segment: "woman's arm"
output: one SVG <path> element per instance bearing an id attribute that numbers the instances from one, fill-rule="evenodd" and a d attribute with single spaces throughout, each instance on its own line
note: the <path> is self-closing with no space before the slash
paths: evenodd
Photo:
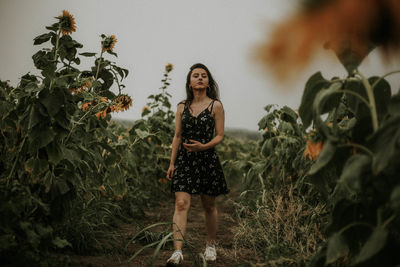
<path id="1" fill-rule="evenodd" d="M 200 142 L 196 140 L 188 140 L 193 143 L 191 144 L 183 144 L 188 151 L 195 151 L 206 150 L 216 146 L 218 144 L 223 141 L 224 135 L 224 127 L 225 115 L 223 107 L 221 102 L 217 101 L 215 101 L 213 105 L 213 110 L 212 114 L 214 118 L 215 124 L 215 137 L 207 143 L 203 144 Z"/>
<path id="2" fill-rule="evenodd" d="M 170 166 L 167 173 L 167 179 L 171 179 L 172 177 L 173 172 L 178 149 L 182 139 L 181 134 L 181 120 L 184 107 L 184 104 L 178 104 L 178 107 L 176 113 L 176 125 L 175 132 L 172 143 L 171 147 L 172 147 L 170 163 Z"/>

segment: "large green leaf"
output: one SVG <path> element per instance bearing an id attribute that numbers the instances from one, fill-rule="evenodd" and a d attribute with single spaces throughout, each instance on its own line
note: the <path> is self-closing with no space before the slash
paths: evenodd
<path id="1" fill-rule="evenodd" d="M 327 251 L 326 260 L 325 264 L 329 264 L 333 263 L 341 257 L 345 256 L 349 251 L 349 248 L 346 242 L 343 237 L 340 233 L 334 233 L 330 238 L 329 236 Z"/>
<path id="2" fill-rule="evenodd" d="M 65 98 L 64 94 L 62 90 L 55 90 L 51 93 L 47 90 L 42 90 L 40 94 L 39 95 L 39 100 L 46 108 L 51 117 L 54 117 L 58 112 L 64 103 L 65 99 Z"/>
<path id="3" fill-rule="evenodd" d="M 375 255 L 380 251 L 381 251 L 386 244 L 387 236 L 388 236 L 388 232 L 385 228 L 381 226 L 377 226 L 374 230 L 369 238 L 362 248 L 359 254 L 355 259 L 355 264 L 357 264 L 365 261 L 369 259 Z"/>
<path id="4" fill-rule="evenodd" d="M 345 90 L 352 92 L 353 93 L 346 93 L 346 101 L 349 108 L 354 114 L 357 114 L 359 107 L 360 103 L 362 105 L 367 105 L 359 98 L 361 97 L 366 101 L 368 100 L 365 91 L 364 87 L 361 81 L 359 80 L 351 80 L 345 82 L 344 87 Z"/>
<path id="5" fill-rule="evenodd" d="M 337 186 L 342 187 L 346 190 L 348 194 L 353 195 L 361 191 L 362 187 L 362 183 L 361 179 L 363 178 L 363 173 L 368 173 L 371 168 L 371 164 L 372 160 L 370 156 L 363 154 L 355 154 L 348 159 L 343 169 L 342 173 L 338 182 Z"/>
<path id="6" fill-rule="evenodd" d="M 318 92 L 324 88 L 329 87 L 329 81 L 323 78 L 321 72 L 317 72 L 309 78 L 307 82 L 302 96 L 301 103 L 299 109 L 299 113 L 303 123 L 304 128 L 308 128 L 312 122 L 313 116 L 312 106 L 315 98 Z"/>
<path id="7" fill-rule="evenodd" d="M 29 113 L 28 130 L 32 128 L 38 124 L 43 118 L 40 113 L 38 108 L 37 105 L 33 104 L 28 107 Z"/>
<path id="8" fill-rule="evenodd" d="M 400 90 L 397 94 L 393 95 L 388 106 L 388 110 L 391 115 L 394 116 L 400 116 Z"/>
<path id="9" fill-rule="evenodd" d="M 373 149 L 375 153 L 373 160 L 373 173 L 376 175 L 383 171 L 387 167 L 399 156 L 400 150 L 397 142 L 400 138 L 400 116 L 396 116 L 398 117 L 393 117 L 386 121 L 371 138 L 370 140 L 373 145 Z"/>
<path id="10" fill-rule="evenodd" d="M 390 201 L 391 201 L 391 205 L 395 211 L 396 210 L 399 211 L 400 209 L 400 185 L 397 185 L 393 190 L 391 194 Z"/>
<path id="11" fill-rule="evenodd" d="M 329 136 L 329 132 L 328 128 L 325 123 L 321 118 L 321 115 L 327 112 L 332 110 L 338 106 L 339 106 L 341 94 L 338 93 L 342 85 L 340 82 L 335 82 L 330 84 L 329 88 L 321 90 L 316 95 L 312 105 L 314 120 L 316 126 L 321 132 L 325 137 Z"/>
<path id="12" fill-rule="evenodd" d="M 37 182 L 42 174 L 44 174 L 49 168 L 48 162 L 46 160 L 35 158 L 30 158 L 30 159 L 26 161 L 24 167 L 25 167 L 25 171 L 29 173 L 33 178 L 34 179 L 33 182 Z"/>
<path id="13" fill-rule="evenodd" d="M 298 117 L 295 111 L 294 111 L 290 108 L 288 106 L 284 106 L 281 110 L 282 111 L 281 118 L 283 120 L 287 122 L 294 123 L 296 122 Z"/>
<path id="14" fill-rule="evenodd" d="M 46 149 L 48 157 L 49 162 L 53 163 L 53 164 L 57 165 L 59 161 L 63 159 L 63 155 L 62 144 L 59 143 L 55 141 L 52 141 L 48 146 L 47 144 Z"/>
<path id="15" fill-rule="evenodd" d="M 80 53 L 78 54 L 86 57 L 92 57 L 96 55 L 96 53 L 86 52 L 82 53 Z"/>
<path id="16" fill-rule="evenodd" d="M 50 41 L 50 39 L 54 33 L 50 32 L 48 33 L 46 33 L 36 37 L 35 39 L 34 37 L 34 45 L 38 45 L 48 41 L 49 39 Z"/>
<path id="17" fill-rule="evenodd" d="M 45 146 L 52 142 L 56 134 L 51 126 L 49 126 L 46 124 L 40 124 L 35 127 L 30 131 L 29 136 L 30 146 L 29 146 L 32 153 L 34 153 L 36 150 Z"/>
<path id="18" fill-rule="evenodd" d="M 378 83 L 374 88 L 374 96 L 379 120 L 383 120 L 385 116 L 386 116 L 388 112 L 388 108 L 391 98 L 391 88 L 389 83 L 384 79 L 380 79 Z M 380 77 L 372 77 L 368 79 L 368 80 L 370 84 L 374 84 L 379 78 Z"/>
<path id="19" fill-rule="evenodd" d="M 275 140 L 271 138 L 270 138 L 266 140 L 265 141 L 261 149 L 261 153 L 266 157 L 270 156 L 271 152 L 272 154 L 274 149 L 274 144 Z"/>
<path id="20" fill-rule="evenodd" d="M 78 162 L 82 159 L 81 158 L 80 154 L 76 152 L 76 151 L 72 149 L 67 148 L 63 150 L 64 154 L 64 158 L 68 160 L 68 161 L 72 163 L 74 162 Z"/>
<path id="21" fill-rule="evenodd" d="M 15 105 L 7 101 L 0 100 L 0 115 L 2 119 L 3 119 L 8 116 L 10 112 L 14 109 Z"/>
<path id="22" fill-rule="evenodd" d="M 46 51 L 41 50 L 32 56 L 32 57 L 35 67 L 41 70 L 43 70 L 47 67 L 50 67 L 50 65 L 54 66 L 55 64 L 53 63 L 54 57 L 53 59 L 54 54 L 50 52 L 46 52 Z"/>

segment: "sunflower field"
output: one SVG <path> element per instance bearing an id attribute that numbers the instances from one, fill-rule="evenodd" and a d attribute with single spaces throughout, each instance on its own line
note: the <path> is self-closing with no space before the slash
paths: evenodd
<path id="1" fill-rule="evenodd" d="M 158 94 L 149 95 L 147 105 L 142 109 L 141 118 L 128 127 L 112 120 L 112 114 L 128 110 L 134 102 L 125 91 L 124 80 L 130 72 L 115 63 L 117 43 L 117 36 L 101 34 L 99 53 L 81 51 L 83 45 L 71 37 L 76 28 L 74 17 L 65 9 L 54 24 L 46 27 L 47 31 L 34 39 L 34 45 L 41 47 L 32 57 L 38 74 L 28 73 L 22 76 L 17 86 L 13 87 L 6 81 L 0 81 L 0 211 L 0 261 L 5 266 L 57 266 L 74 266 L 68 255 L 110 254 L 122 252 L 125 264 L 130 264 L 142 249 L 138 249 L 132 258 L 121 238 L 120 225 L 134 224 L 163 201 L 171 199 L 169 181 L 165 179 L 170 160 L 175 117 L 168 92 L 173 64 L 165 65 Z M 389 49 L 398 41 L 393 28 L 376 40 L 376 28 L 366 34 L 365 27 L 348 29 L 344 27 L 345 35 L 338 26 L 328 38 L 326 48 L 333 50 L 349 74 L 343 78 L 327 76 L 317 71 L 306 81 L 299 110 L 269 104 L 265 106 L 266 115 L 258 122 L 259 135 L 256 140 L 227 136 L 217 148 L 229 185 L 239 195 L 232 200 L 234 229 L 230 244 L 223 249 L 235 251 L 231 254 L 238 266 L 394 266 L 400 265 L 400 126 L 400 91 L 394 93 L 386 77 L 399 72 L 395 71 L 382 76 L 365 77 L 358 67 L 371 50 L 380 45 Z M 285 44 L 299 34 L 293 25 L 300 25 L 300 33 L 316 22 L 330 24 L 329 12 L 348 10 L 343 1 L 322 1 L 308 0 L 301 15 L 278 28 L 274 40 L 262 48 L 262 56 L 267 63 L 283 53 L 286 57 L 279 64 L 294 60 L 293 67 L 301 66 L 306 60 Z M 155 254 L 161 250 L 171 234 L 146 232 L 150 226 L 130 236 L 146 233 L 151 236 L 143 248 L 157 246 Z M 250 251 L 253 258 L 245 261 L 234 257 L 242 250 Z M 94 62 L 89 69 L 80 70 L 81 60 Z M 311 53 L 315 44 L 304 43 L 301 47 Z M 193 266 L 208 266 L 193 259 Z M 284 68 L 278 64 L 276 71 L 279 76 Z M 305 36 L 305 42 L 313 38 Z"/>
<path id="2" fill-rule="evenodd" d="M 123 92 L 125 86 L 122 82 L 130 72 L 107 59 L 106 55 L 117 56 L 113 49 L 117 40 L 115 36 L 102 35 L 100 55 L 89 52 L 77 53 L 84 46 L 69 36 L 75 29 L 74 17 L 64 10 L 56 23 L 45 28 L 49 31 L 35 38 L 34 45 L 48 44 L 31 57 L 40 75 L 27 74 L 21 77 L 20 83 L 14 88 L 4 81 L 0 82 L 1 136 L 0 140 L 1 206 L 2 214 L 0 240 L 2 264 L 22 266 L 27 262 L 45 265 L 52 265 L 47 253 L 58 249 L 73 248 L 81 253 L 93 249 L 111 250 L 116 234 L 112 230 L 117 222 L 142 215 L 144 207 L 152 202 L 151 195 L 159 195 L 161 199 L 166 193 L 165 181 L 161 179 L 169 164 L 170 146 L 173 133 L 171 109 L 166 91 L 149 97 L 151 111 L 144 110 L 143 119 L 137 120 L 129 130 L 111 121 L 111 113 L 127 110 L 132 104 L 132 99 Z M 87 70 L 78 70 L 81 59 L 93 60 L 93 66 Z M 164 75 L 164 90 L 168 83 L 168 74 L 173 68 L 167 65 Z"/>

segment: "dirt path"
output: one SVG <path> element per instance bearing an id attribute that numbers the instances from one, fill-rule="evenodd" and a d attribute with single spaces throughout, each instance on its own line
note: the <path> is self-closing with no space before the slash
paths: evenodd
<path id="1" fill-rule="evenodd" d="M 219 196 L 217 199 L 219 226 L 217 234 L 217 262 L 208 264 L 208 266 L 251 266 L 250 262 L 254 254 L 250 249 L 242 249 L 236 250 L 234 244 L 234 235 L 238 228 L 235 220 L 234 201 L 238 196 L 239 192 L 232 192 L 225 196 Z M 191 205 L 188 217 L 188 223 L 185 238 L 187 241 L 183 248 L 184 258 L 184 262 L 181 266 L 203 266 L 199 254 L 204 252 L 205 246 L 205 237 L 204 214 L 199 196 L 192 196 Z M 154 247 L 145 249 L 134 259 L 128 263 L 125 261 L 146 243 L 140 244 L 137 242 L 128 246 L 129 255 L 111 255 L 104 257 L 73 257 L 74 266 L 148 266 L 152 258 L 154 251 Z M 171 221 L 174 209 L 174 199 L 172 198 L 149 211 L 145 211 L 146 217 L 141 220 L 139 224 L 141 228 L 160 222 L 166 222 Z M 159 252 L 154 266 L 165 266 L 167 260 L 170 256 L 173 250 L 172 242 L 168 242 Z M 160 226 L 149 229 L 148 237 L 164 234 L 171 232 L 171 225 L 166 226 Z M 123 225 L 121 230 L 126 240 L 129 240 L 140 228 L 129 225 Z"/>

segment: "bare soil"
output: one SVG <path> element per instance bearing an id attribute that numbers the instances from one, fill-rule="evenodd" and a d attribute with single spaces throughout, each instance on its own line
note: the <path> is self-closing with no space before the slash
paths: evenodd
<path id="1" fill-rule="evenodd" d="M 257 266 L 255 258 L 255 252 L 250 249 L 235 248 L 234 239 L 235 232 L 238 231 L 238 225 L 235 219 L 236 218 L 234 205 L 234 201 L 238 196 L 239 192 L 231 192 L 230 194 L 217 197 L 218 218 L 219 218 L 217 237 L 217 261 L 209 264 L 206 266 Z M 184 260 L 182 266 L 204 266 L 199 254 L 204 253 L 205 245 L 205 236 L 204 213 L 199 196 L 193 195 L 191 201 L 191 206 L 188 217 L 188 222 L 185 236 L 186 242 L 183 248 Z M 132 255 L 147 243 L 135 241 L 130 243 L 127 249 L 122 254 L 114 253 L 109 255 L 87 256 L 72 256 L 71 259 L 74 266 L 149 266 L 155 250 L 155 246 L 145 249 L 133 259 L 128 261 Z M 122 243 L 127 244 L 132 237 L 139 231 L 145 227 L 160 222 L 171 222 L 174 210 L 174 197 L 167 201 L 163 202 L 158 206 L 144 212 L 146 216 L 138 220 L 138 225 L 134 225 L 122 224 L 120 230 Z M 172 242 L 168 242 L 158 253 L 154 266 L 166 266 L 166 261 L 173 252 L 173 247 Z M 166 234 L 172 231 L 172 225 L 159 226 L 149 229 L 152 234 L 162 233 Z"/>

